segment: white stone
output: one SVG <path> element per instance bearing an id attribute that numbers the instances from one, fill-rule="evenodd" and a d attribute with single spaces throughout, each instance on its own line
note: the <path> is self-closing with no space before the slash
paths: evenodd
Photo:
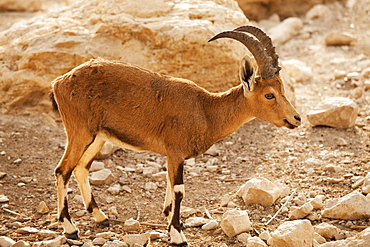
<path id="1" fill-rule="evenodd" d="M 265 247 L 265 246 L 267 247 L 267 245 L 263 240 L 258 237 L 254 236 L 255 237 L 250 237 L 248 238 L 247 247 Z"/>
<path id="2" fill-rule="evenodd" d="M 296 82 L 308 82 L 313 78 L 313 74 L 312 69 L 303 62 L 299 60 L 294 59 L 290 59 L 290 60 L 283 61 L 282 64 L 288 75 L 296 80 Z"/>
<path id="3" fill-rule="evenodd" d="M 220 152 L 216 144 L 213 145 L 204 153 L 212 156 L 217 156 L 219 153 Z"/>
<path id="4" fill-rule="evenodd" d="M 0 203 L 7 202 L 9 201 L 9 198 L 7 196 L 3 195 L 0 194 Z"/>
<path id="5" fill-rule="evenodd" d="M 118 184 L 116 184 L 114 185 L 110 187 L 109 187 L 107 191 L 113 195 L 118 195 L 121 189 L 121 186 Z"/>
<path id="6" fill-rule="evenodd" d="M 264 206 L 271 206 L 281 194 L 281 189 L 269 180 L 265 178 L 253 178 L 240 187 L 236 193 L 238 196 L 243 198 L 244 202 L 248 205 L 256 203 L 256 204 L 260 204 Z"/>
<path id="7" fill-rule="evenodd" d="M 322 209 L 323 205 L 323 200 L 325 196 L 323 195 L 316 195 L 318 196 L 314 196 L 316 197 L 312 199 L 309 199 L 309 203 L 313 206 L 314 209 Z"/>
<path id="8" fill-rule="evenodd" d="M 227 236 L 232 237 L 244 232 L 251 230 L 251 223 L 249 219 L 248 214 L 246 211 L 236 210 L 237 209 L 233 209 L 225 212 L 223 215 L 220 225 L 222 229 L 225 233 Z"/>
<path id="9" fill-rule="evenodd" d="M 271 238 L 271 234 L 267 231 L 263 231 L 259 234 L 259 238 L 266 241 Z"/>
<path id="10" fill-rule="evenodd" d="M 30 234 L 37 233 L 40 231 L 36 228 L 32 227 L 23 227 L 18 229 L 17 228 L 16 233 L 26 234 Z"/>
<path id="11" fill-rule="evenodd" d="M 309 220 L 296 220 L 294 221 L 288 221 L 283 223 L 271 234 L 271 238 L 268 240 L 268 244 L 275 247 L 312 247 L 314 235 L 314 231 L 312 226 Z"/>
<path id="12" fill-rule="evenodd" d="M 240 43 L 229 40 L 220 40 L 210 43 L 206 41 L 219 32 L 248 24 L 248 20 L 240 9 L 236 1 L 225 0 L 209 1 L 187 0 L 186 2 L 174 0 L 133 0 L 111 1 L 91 0 L 89 1 L 70 1 L 70 6 L 54 10 L 17 23 L 0 35 L 0 72 L 0 85 L 1 113 L 27 110 L 27 104 L 36 110 L 45 110 L 41 103 L 46 101 L 50 83 L 53 79 L 89 59 L 100 57 L 132 63 L 160 73 L 192 80 L 211 91 L 226 90 L 239 83 L 238 75 L 239 63 L 246 49 Z M 8 85 L 13 85 L 9 90 L 3 91 Z M 213 74 L 212 78 L 203 76 Z M 223 61 L 217 64 L 213 61 Z"/>
<path id="13" fill-rule="evenodd" d="M 37 209 L 37 213 L 41 214 L 45 214 L 49 212 L 50 211 L 48 207 L 44 201 L 41 201 L 38 206 Z"/>
<path id="14" fill-rule="evenodd" d="M 301 19 L 296 17 L 289 17 L 277 25 L 267 31 L 273 41 L 275 45 L 280 45 L 291 39 L 296 35 L 299 33 L 303 26 L 303 23 Z"/>
<path id="15" fill-rule="evenodd" d="M 127 220 L 126 220 L 123 227 L 124 227 L 124 230 L 128 232 L 131 231 L 140 231 L 141 227 L 141 226 L 140 222 L 131 218 Z"/>
<path id="16" fill-rule="evenodd" d="M 354 220 L 364 218 L 370 218 L 370 200 L 368 199 L 358 191 L 355 191 L 331 203 L 335 205 L 326 205 L 322 213 L 322 217 L 337 219 Z"/>
<path id="17" fill-rule="evenodd" d="M 315 108 L 307 113 L 307 117 L 310 123 L 315 126 L 320 125 L 333 127 L 340 128 L 348 128 L 354 126 L 357 116 L 359 109 L 355 102 L 349 98 L 339 97 L 331 97 L 333 98 L 328 98 L 319 103 Z"/>
<path id="18" fill-rule="evenodd" d="M 299 207 L 291 207 L 294 209 L 290 212 L 289 213 L 289 219 L 300 219 L 305 217 L 312 212 L 313 208 L 312 204 L 310 203 L 305 203 L 305 204 Z"/>
<path id="19" fill-rule="evenodd" d="M 317 4 L 309 10 L 306 14 L 306 18 L 310 20 L 317 19 L 325 19 L 323 20 L 330 18 L 332 13 L 331 13 L 330 9 L 326 6 L 322 4 Z"/>
<path id="20" fill-rule="evenodd" d="M 152 176 L 155 180 L 159 182 L 162 181 L 166 181 L 167 173 L 166 171 L 161 171 L 163 172 L 158 172 L 152 175 Z"/>
<path id="21" fill-rule="evenodd" d="M 210 221 L 202 226 L 203 231 L 204 230 L 208 230 L 207 231 L 216 229 L 218 226 L 218 222 L 215 220 L 210 220 Z"/>
<path id="22" fill-rule="evenodd" d="M 248 238 L 252 236 L 248 233 L 244 233 L 246 232 L 242 233 L 237 236 L 237 240 L 240 242 L 247 244 L 248 242 Z"/>
<path id="23" fill-rule="evenodd" d="M 46 240 L 41 242 L 37 242 L 33 243 L 33 246 L 52 247 L 59 247 L 66 243 L 67 239 L 65 236 L 60 236 L 56 238 L 51 240 Z"/>
<path id="24" fill-rule="evenodd" d="M 144 187 L 145 189 L 146 190 L 151 192 L 155 192 L 156 191 L 158 187 L 157 183 L 151 182 L 146 182 Z"/>
<path id="25" fill-rule="evenodd" d="M 95 245 L 103 245 L 105 244 L 107 240 L 101 237 L 97 237 L 93 239 L 92 243 Z"/>
<path id="26" fill-rule="evenodd" d="M 27 241 L 19 240 L 21 241 L 17 241 L 16 243 L 11 246 L 12 247 L 29 247 L 31 246 L 30 243 L 26 242 Z M 1 243 L 0 246 L 2 247 Z"/>
<path id="27" fill-rule="evenodd" d="M 325 38 L 325 44 L 328 46 L 335 46 L 350 45 L 354 44 L 354 43 L 356 40 L 356 38 L 351 35 L 351 34 L 333 31 L 332 30 Z"/>
<path id="28" fill-rule="evenodd" d="M 159 172 L 159 169 L 154 167 L 143 167 L 142 171 L 144 176 L 152 176 L 154 174 Z"/>
<path id="29" fill-rule="evenodd" d="M 16 243 L 17 242 L 12 239 L 8 237 L 4 236 L 0 236 L 0 246 L 3 247 L 9 247 Z"/>
<path id="30" fill-rule="evenodd" d="M 339 232 L 339 229 L 335 226 L 325 222 L 323 222 L 318 225 L 314 226 L 314 231 L 321 235 L 323 237 L 327 239 L 333 239 L 335 235 Z"/>
<path id="31" fill-rule="evenodd" d="M 110 142 L 107 141 L 103 146 L 95 158 L 99 160 L 108 158 L 109 156 L 119 149 L 120 148 L 114 145 Z"/>
<path id="32" fill-rule="evenodd" d="M 104 162 L 98 161 L 93 161 L 90 168 L 90 171 L 93 172 L 101 170 L 105 168 L 105 166 Z"/>
<path id="33" fill-rule="evenodd" d="M 210 219 L 208 219 L 201 217 L 191 217 L 185 220 L 185 226 L 188 227 L 193 227 L 202 226 L 210 222 Z"/>
<path id="34" fill-rule="evenodd" d="M 110 169 L 104 168 L 106 169 L 104 169 L 91 173 L 90 179 L 90 183 L 94 185 L 98 185 L 107 184 L 111 183 L 114 179 L 114 177 Z"/>
<path id="35" fill-rule="evenodd" d="M 139 244 L 140 246 L 144 246 L 144 245 L 147 241 L 149 239 L 150 235 L 149 233 L 145 233 L 143 234 L 129 234 L 124 236 L 123 238 L 124 242 L 128 244 L 130 246 L 134 246 L 134 244 Z"/>

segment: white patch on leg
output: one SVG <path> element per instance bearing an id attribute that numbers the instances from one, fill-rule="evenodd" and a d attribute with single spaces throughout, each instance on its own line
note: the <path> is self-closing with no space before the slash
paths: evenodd
<path id="1" fill-rule="evenodd" d="M 184 184 L 179 184 L 181 185 L 175 185 L 174 187 L 174 191 L 175 193 L 180 192 L 181 192 L 184 197 L 185 193 L 185 188 Z"/>
<path id="2" fill-rule="evenodd" d="M 187 242 L 187 240 L 185 236 L 181 230 L 180 232 L 172 226 L 170 228 L 170 233 L 169 231 L 170 236 L 170 240 L 171 244 L 176 244 L 178 245 L 183 244 Z"/>

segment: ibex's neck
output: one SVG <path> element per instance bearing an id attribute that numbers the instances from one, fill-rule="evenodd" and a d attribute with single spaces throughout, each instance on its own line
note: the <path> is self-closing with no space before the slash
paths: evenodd
<path id="1" fill-rule="evenodd" d="M 209 112 L 208 118 L 209 120 L 209 134 L 212 139 L 216 142 L 224 138 L 229 135 L 235 131 L 245 123 L 253 119 L 254 118 L 253 114 L 249 109 L 247 100 L 244 96 L 243 91 L 243 85 L 238 86 L 233 88 L 226 92 L 218 94 L 213 94 L 212 99 L 206 107 L 206 111 Z"/>

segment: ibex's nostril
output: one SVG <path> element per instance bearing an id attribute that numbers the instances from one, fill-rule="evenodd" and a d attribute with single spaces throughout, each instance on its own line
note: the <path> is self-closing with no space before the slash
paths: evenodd
<path id="1" fill-rule="evenodd" d="M 299 116 L 294 116 L 294 117 L 297 121 L 301 122 L 301 117 Z"/>

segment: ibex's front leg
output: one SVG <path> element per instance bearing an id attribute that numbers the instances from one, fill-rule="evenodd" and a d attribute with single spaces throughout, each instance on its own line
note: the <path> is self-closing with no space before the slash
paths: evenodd
<path id="1" fill-rule="evenodd" d="M 171 245 L 178 246 L 187 246 L 187 241 L 182 231 L 184 227 L 183 226 L 180 220 L 180 205 L 185 193 L 183 179 L 183 171 L 184 161 L 170 157 L 168 157 L 167 164 L 167 170 L 168 174 L 167 177 L 167 188 L 164 209 L 164 213 L 167 217 L 169 221 L 169 225 L 168 230 L 170 235 L 170 239 Z"/>

